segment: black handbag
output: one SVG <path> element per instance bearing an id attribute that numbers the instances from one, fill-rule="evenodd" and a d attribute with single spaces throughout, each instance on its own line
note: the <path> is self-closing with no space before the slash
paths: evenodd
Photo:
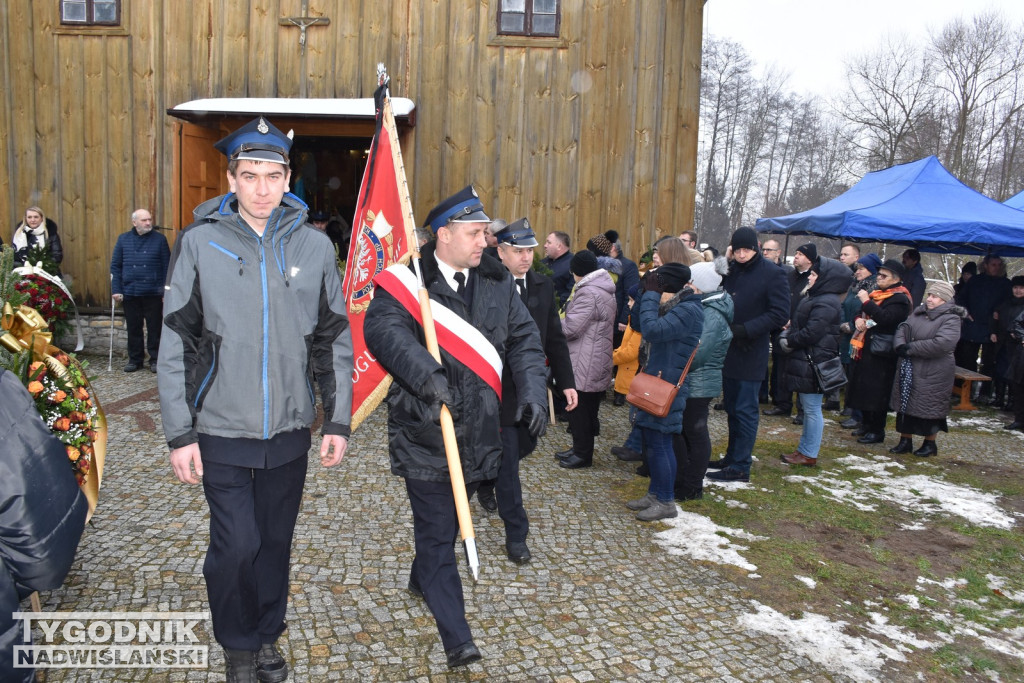
<path id="1" fill-rule="evenodd" d="M 890 357 L 895 356 L 894 345 L 894 334 L 878 333 L 872 333 L 868 345 L 869 350 L 873 355 L 883 357 Z"/>
<path id="2" fill-rule="evenodd" d="M 820 363 L 815 363 L 812 359 L 809 353 L 806 353 L 807 359 L 813 371 L 819 387 L 823 393 L 828 393 L 847 384 L 847 378 L 840 358 L 836 356 Z"/>

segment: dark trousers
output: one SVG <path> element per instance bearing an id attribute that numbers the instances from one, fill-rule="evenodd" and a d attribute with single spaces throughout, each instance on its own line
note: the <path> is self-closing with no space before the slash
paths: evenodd
<path id="1" fill-rule="evenodd" d="M 752 451 L 754 447 L 759 424 L 759 415 L 757 396 L 759 381 L 742 380 L 725 377 L 723 381 L 723 400 L 728 422 L 728 445 L 723 459 L 725 464 L 734 468 L 743 473 L 749 473 L 752 462 Z"/>
<path id="2" fill-rule="evenodd" d="M 683 430 L 681 434 L 673 436 L 673 448 L 677 464 L 675 487 L 675 495 L 691 494 L 702 490 L 702 486 L 711 454 L 711 442 L 708 430 L 708 421 L 710 397 L 706 398 L 687 398 L 685 409 L 683 415 Z"/>
<path id="3" fill-rule="evenodd" d="M 273 469 L 254 469 L 205 461 L 203 485 L 210 511 L 210 542 L 203 570 L 206 581 L 215 637 L 224 648 L 255 651 L 263 644 L 275 642 L 285 628 L 291 543 L 302 495 L 309 456 L 304 456 Z"/>
<path id="4" fill-rule="evenodd" d="M 504 523 L 506 543 L 525 541 L 529 531 L 528 517 L 524 508 L 519 470 L 521 436 L 519 426 L 501 427 L 502 453 L 498 476 L 494 484 L 499 514 Z"/>
<path id="5" fill-rule="evenodd" d="M 884 434 L 887 412 L 883 410 L 879 411 L 874 411 L 862 410 L 862 427 L 866 433 L 877 434 Z"/>
<path id="6" fill-rule="evenodd" d="M 957 365 L 966 369 L 979 372 L 990 377 L 996 377 L 996 344 L 992 342 L 983 343 L 960 340 L 957 346 L 955 354 L 955 361 Z M 990 396 L 992 391 L 992 382 L 980 382 L 979 387 L 979 396 Z M 979 351 L 980 353 L 980 369 L 978 362 Z"/>
<path id="7" fill-rule="evenodd" d="M 427 481 L 405 478 L 406 485 L 414 520 L 415 557 L 411 569 L 411 582 L 419 587 L 438 627 L 444 649 L 449 650 L 473 639 L 465 614 L 464 599 L 454 546 L 459 527 L 451 483 Z M 466 483 L 467 495 L 472 496 L 479 484 Z"/>
<path id="8" fill-rule="evenodd" d="M 778 344 L 778 335 L 773 335 L 772 360 L 769 375 L 769 395 L 774 407 L 792 412 L 793 398 L 792 392 L 785 392 L 781 387 L 781 382 L 780 373 L 785 364 L 785 354 L 783 354 Z"/>
<path id="9" fill-rule="evenodd" d="M 600 424 L 598 415 L 600 404 L 605 392 L 588 392 L 578 391 L 578 406 L 572 411 L 568 412 L 570 430 L 572 435 L 574 455 L 589 463 L 592 462 L 595 436 L 599 433 Z"/>
<path id="10" fill-rule="evenodd" d="M 148 353 L 151 364 L 157 362 L 162 323 L 162 306 L 163 300 L 161 296 L 129 296 L 125 295 L 122 304 L 125 317 L 129 362 L 141 366 L 144 362 L 144 346 Z M 144 345 L 143 323 L 145 323 L 146 336 Z"/>
<path id="11" fill-rule="evenodd" d="M 1013 406 L 1014 421 L 1019 422 L 1024 422 L 1024 381 L 1019 382 L 1010 382 L 1010 395 L 1012 400 Z"/>

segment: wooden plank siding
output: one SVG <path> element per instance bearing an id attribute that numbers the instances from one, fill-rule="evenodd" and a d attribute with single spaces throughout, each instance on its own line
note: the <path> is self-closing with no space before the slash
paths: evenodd
<path id="1" fill-rule="evenodd" d="M 678 233 L 693 226 L 703 0 L 562 0 L 560 38 L 529 40 L 496 35 L 497 0 L 309 0 L 309 15 L 329 17 L 330 25 L 307 28 L 305 55 L 300 49 L 298 27 L 279 25 L 279 18 L 301 14 L 302 0 L 123 0 L 120 28 L 61 27 L 56 0 L 7 0 L 0 14 L 0 57 L 5 85 L 0 116 L 0 215 L 6 217 L 5 242 L 29 205 L 37 204 L 58 223 L 65 245 L 64 271 L 73 278 L 76 297 L 84 305 L 103 306 L 109 301 L 109 256 L 118 234 L 129 228 L 133 209 L 150 208 L 159 224 L 172 227 L 178 121 L 165 111 L 179 103 L 205 97 L 298 97 L 304 85 L 308 97 L 349 98 L 372 96 L 377 61 L 386 63 L 392 78 L 392 95 L 411 98 L 416 103 L 415 126 L 399 128 L 414 211 L 421 221 L 437 201 L 473 181 L 491 215 L 511 221 L 527 215 L 542 239 L 554 229 L 569 232 L 576 250 L 598 231 L 617 229 L 630 257 L 644 252 L 657 231 Z M 297 131 L 335 134 L 355 128 L 307 120 L 295 126 Z M 208 124 L 217 135 L 236 124 L 219 118 Z"/>

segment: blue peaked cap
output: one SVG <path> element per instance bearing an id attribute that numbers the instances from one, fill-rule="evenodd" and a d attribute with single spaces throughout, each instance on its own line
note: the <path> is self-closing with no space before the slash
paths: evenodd
<path id="1" fill-rule="evenodd" d="M 539 244 L 527 218 L 522 218 L 508 225 L 494 235 L 499 242 L 511 245 L 517 247 L 537 247 Z"/>
<path id="2" fill-rule="evenodd" d="M 217 142 L 214 147 L 225 155 L 230 160 L 251 160 L 287 164 L 286 159 L 292 145 L 291 135 L 286 135 L 262 116 L 260 116 Z"/>
<path id="3" fill-rule="evenodd" d="M 435 235 L 437 230 L 451 222 L 492 222 L 484 211 L 482 203 L 473 186 L 469 185 L 441 202 L 432 209 L 428 215 L 424 227 L 429 227 Z"/>

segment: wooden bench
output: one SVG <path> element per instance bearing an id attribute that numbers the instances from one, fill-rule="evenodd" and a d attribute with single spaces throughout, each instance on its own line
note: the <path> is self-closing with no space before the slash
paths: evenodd
<path id="1" fill-rule="evenodd" d="M 955 383 L 951 391 L 955 395 L 959 394 L 960 400 L 959 404 L 953 406 L 953 410 L 976 410 L 977 408 L 970 402 L 972 383 L 976 381 L 991 381 L 991 377 L 957 366 L 955 369 L 955 379 L 961 382 L 959 388 Z"/>

